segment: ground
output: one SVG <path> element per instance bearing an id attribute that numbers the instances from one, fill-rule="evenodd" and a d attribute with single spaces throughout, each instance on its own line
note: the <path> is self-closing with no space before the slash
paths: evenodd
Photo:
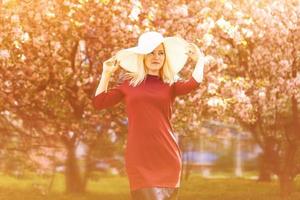
<path id="1" fill-rule="evenodd" d="M 6 175 L 0 174 L 0 200 L 54 200 L 105 200 L 128 200 L 130 199 L 128 183 L 126 177 L 98 174 L 89 182 L 86 195 L 68 195 L 63 193 L 64 189 L 64 178 L 62 174 L 55 175 L 54 183 L 53 186 L 49 192 L 47 192 L 47 187 L 50 179 L 49 177 L 43 178 L 36 175 L 28 175 L 21 179 L 14 178 Z M 199 176 L 200 175 L 193 174 L 188 181 L 182 182 L 182 186 L 180 192 L 179 200 L 233 200 L 279 200 L 279 192 L 278 183 L 274 181 L 270 183 L 259 183 L 254 180 L 246 178 L 222 178 L 206 179 Z M 296 192 L 291 196 L 290 200 L 300 200 L 300 179 L 296 181 Z"/>

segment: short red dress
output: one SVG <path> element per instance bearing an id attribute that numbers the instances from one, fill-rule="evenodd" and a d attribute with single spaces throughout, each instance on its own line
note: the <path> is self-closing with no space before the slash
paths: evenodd
<path id="1" fill-rule="evenodd" d="M 172 110 L 172 105 L 176 96 L 184 95 L 196 89 L 201 84 L 192 77 L 186 81 L 178 81 L 170 86 L 162 81 L 159 76 L 147 74 L 145 80 L 135 87 L 129 85 L 129 80 L 126 80 L 106 92 L 102 92 L 93 98 L 93 105 L 95 109 L 101 109 L 108 108 L 122 101 L 125 101 L 125 108 L 128 118 L 128 130 L 127 143 L 125 153 L 125 165 L 131 191 L 143 188 L 159 187 L 178 188 L 180 184 L 180 179 L 182 166 L 181 159 L 181 152 L 174 136 L 172 126 L 170 122 Z"/>

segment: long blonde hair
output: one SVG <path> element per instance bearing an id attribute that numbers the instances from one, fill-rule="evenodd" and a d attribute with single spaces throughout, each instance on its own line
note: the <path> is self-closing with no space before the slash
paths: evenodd
<path id="1" fill-rule="evenodd" d="M 123 77 L 125 79 L 130 80 L 130 82 L 129 84 L 133 86 L 137 86 L 139 84 L 146 78 L 147 72 L 144 60 L 145 55 L 141 54 L 139 54 L 138 57 L 138 67 L 137 72 L 126 72 Z M 179 77 L 173 69 L 172 71 L 172 67 L 170 64 L 168 55 L 166 51 L 165 52 L 165 59 L 163 65 L 159 71 L 159 76 L 163 81 L 164 82 L 170 85 L 171 85 L 176 82 L 179 78 Z"/>

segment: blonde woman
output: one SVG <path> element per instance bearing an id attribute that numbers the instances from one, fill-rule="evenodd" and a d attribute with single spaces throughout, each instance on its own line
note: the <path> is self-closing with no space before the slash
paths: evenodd
<path id="1" fill-rule="evenodd" d="M 104 62 L 103 70 L 100 82 L 97 88 L 93 103 L 95 109 L 102 109 L 110 107 L 122 101 L 126 104 L 126 112 L 128 116 L 128 129 L 127 144 L 125 154 L 125 163 L 126 171 L 128 176 L 132 199 L 135 200 L 173 200 L 177 199 L 182 167 L 181 158 L 181 152 L 175 139 L 173 129 L 170 121 L 172 110 L 172 105 L 176 96 L 184 95 L 196 89 L 203 80 L 204 56 L 195 44 L 189 43 L 178 37 L 163 37 L 159 32 L 146 32 L 139 37 L 138 46 L 119 51 L 115 56 Z M 197 63 L 190 79 L 186 81 L 178 81 L 177 74 L 184 66 L 189 56 Z M 126 78 L 114 88 L 107 90 L 107 87 L 110 77 L 120 66 L 127 71 Z"/>

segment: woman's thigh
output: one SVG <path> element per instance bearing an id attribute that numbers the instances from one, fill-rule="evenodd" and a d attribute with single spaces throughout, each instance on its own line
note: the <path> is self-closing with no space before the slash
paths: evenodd
<path id="1" fill-rule="evenodd" d="M 163 188 L 155 187 L 153 188 L 145 188 L 133 191 L 131 191 L 132 200 L 177 200 L 178 196 L 178 188 Z"/>

